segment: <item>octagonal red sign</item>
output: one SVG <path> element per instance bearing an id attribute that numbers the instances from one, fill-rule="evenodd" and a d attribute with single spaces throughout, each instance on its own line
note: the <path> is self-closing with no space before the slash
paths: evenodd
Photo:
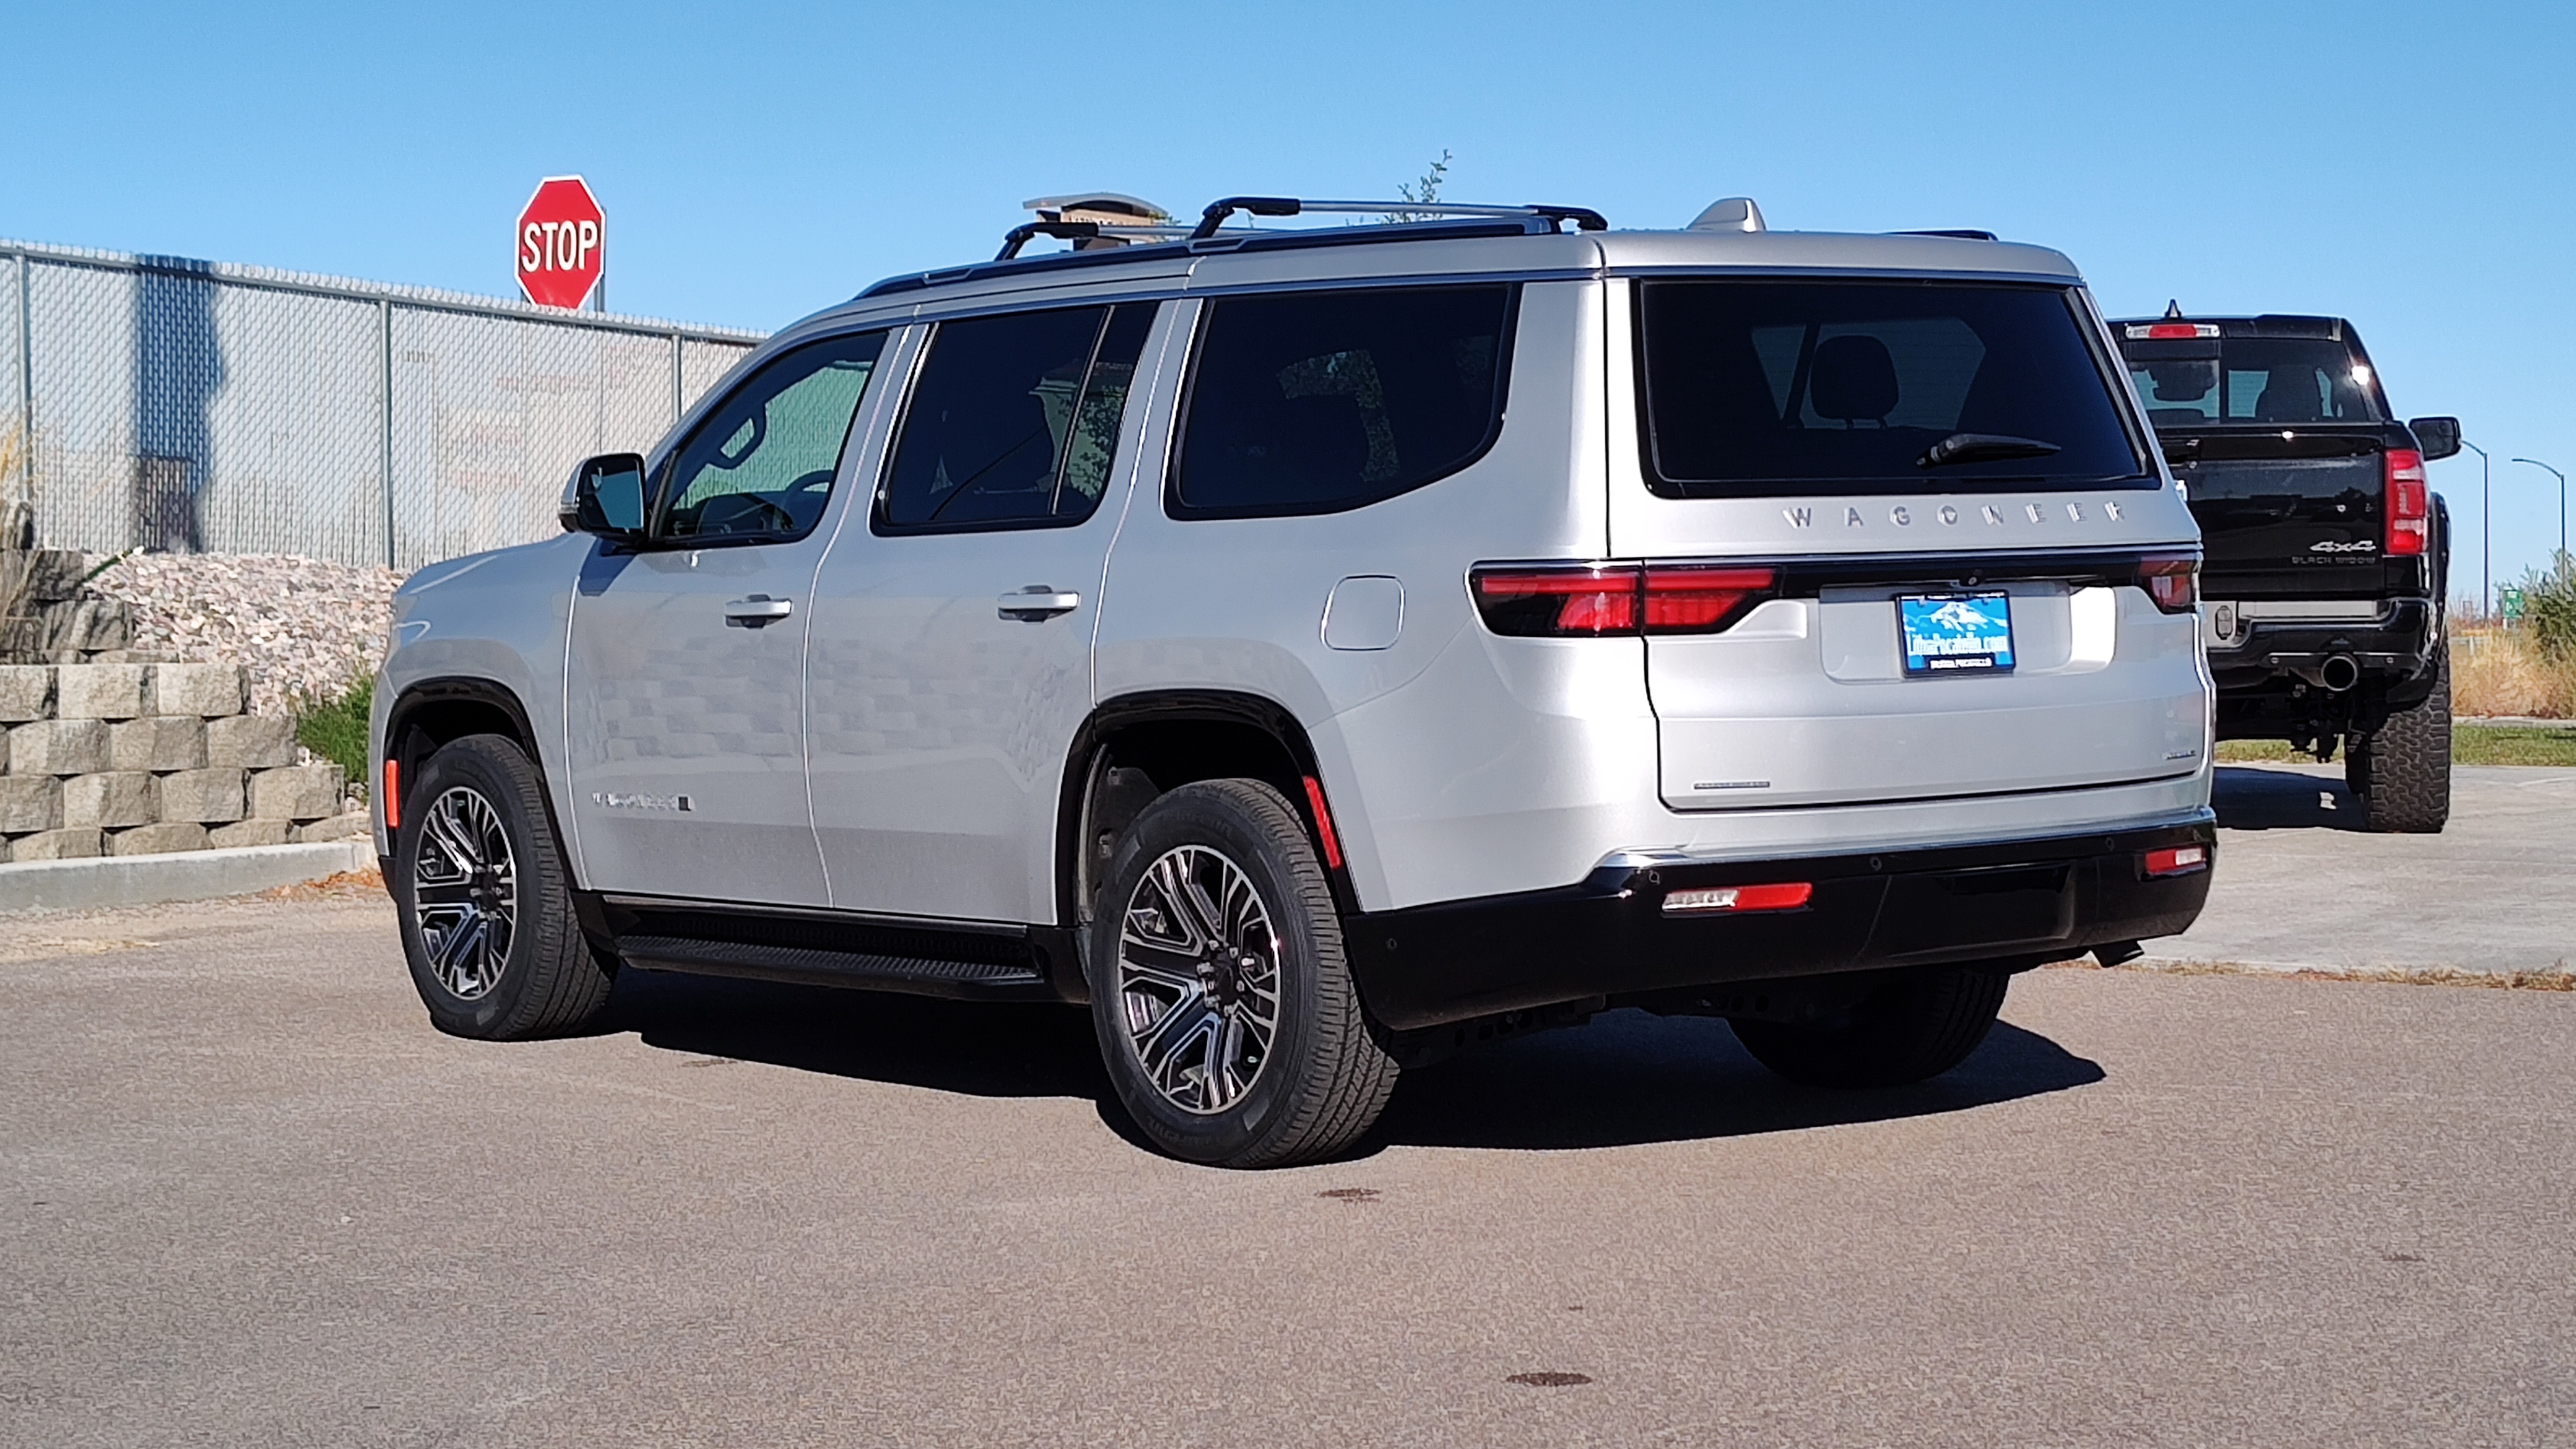
<path id="1" fill-rule="evenodd" d="M 604 275 L 605 215 L 580 175 L 544 178 L 519 216 L 515 273 L 527 299 L 540 305 L 576 310 L 584 305 Z"/>

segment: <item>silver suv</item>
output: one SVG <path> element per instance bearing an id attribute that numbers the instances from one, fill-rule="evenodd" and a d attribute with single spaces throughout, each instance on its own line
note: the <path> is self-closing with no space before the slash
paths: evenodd
<path id="1" fill-rule="evenodd" d="M 1386 206 L 1406 222 L 1248 229 L 1229 220 L 1380 207 L 1230 197 L 1190 230 L 1057 218 L 1019 229 L 996 261 L 885 281 L 784 331 L 743 362 L 651 453 L 589 459 L 566 487 L 563 537 L 425 568 L 402 589 L 376 702 L 381 851 L 415 980 L 439 1029 L 489 1039 L 567 1032 L 598 1016 L 618 969 L 711 973 L 995 1000 L 1088 1002 L 1116 1093 L 1148 1137 L 1181 1158 L 1245 1167 L 1314 1159 L 1347 1148 L 1378 1116 L 1403 1068 L 1468 1043 L 1622 1007 L 1724 1016 L 1756 1058 L 1803 1083 L 1879 1087 L 1947 1071 L 1980 1042 L 2015 971 L 2086 951 L 2115 960 L 2195 919 L 2211 879 L 2211 692 L 2194 611 L 2199 542 L 2084 283 L 2065 256 L 1976 234 L 1772 234 L 1740 199 L 1681 232 L 1612 232 L 1579 208 Z M 1076 246 L 1019 257 L 1040 232 Z"/>

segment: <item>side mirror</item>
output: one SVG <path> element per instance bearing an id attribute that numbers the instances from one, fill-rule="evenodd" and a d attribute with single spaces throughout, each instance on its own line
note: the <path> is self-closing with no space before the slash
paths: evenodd
<path id="1" fill-rule="evenodd" d="M 2408 425 L 2417 438 L 2422 456 L 2428 461 L 2454 456 L 2462 450 L 2462 427 L 2457 417 L 2432 416 L 2413 419 Z"/>
<path id="2" fill-rule="evenodd" d="M 616 453 L 591 457 L 578 466 L 559 508 L 559 521 L 567 531 L 579 531 L 622 542 L 641 539 L 645 524 L 645 462 L 639 454 Z"/>

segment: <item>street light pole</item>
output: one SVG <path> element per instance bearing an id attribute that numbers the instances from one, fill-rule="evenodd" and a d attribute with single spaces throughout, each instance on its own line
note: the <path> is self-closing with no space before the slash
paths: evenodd
<path id="1" fill-rule="evenodd" d="M 2491 461 L 2487 451 L 2463 437 L 2460 444 L 2480 455 L 2482 468 L 2482 592 L 2479 612 L 2483 616 L 2490 614 L 2492 593 L 2492 516 Z"/>
<path id="2" fill-rule="evenodd" d="M 2515 457 L 2509 461 L 2538 467 L 2552 474 L 2558 481 L 2561 495 L 2560 504 L 2560 544 L 2557 559 L 2564 560 L 2567 556 L 2567 476 L 2555 467 L 2535 459 Z"/>

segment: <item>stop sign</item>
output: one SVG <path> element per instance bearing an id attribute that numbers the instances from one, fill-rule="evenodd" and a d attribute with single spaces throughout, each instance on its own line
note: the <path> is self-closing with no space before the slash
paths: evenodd
<path id="1" fill-rule="evenodd" d="M 604 275 L 604 213 L 580 175 L 544 178 L 519 216 L 516 266 L 518 280 L 528 300 L 541 305 L 575 310 L 583 306 Z"/>

